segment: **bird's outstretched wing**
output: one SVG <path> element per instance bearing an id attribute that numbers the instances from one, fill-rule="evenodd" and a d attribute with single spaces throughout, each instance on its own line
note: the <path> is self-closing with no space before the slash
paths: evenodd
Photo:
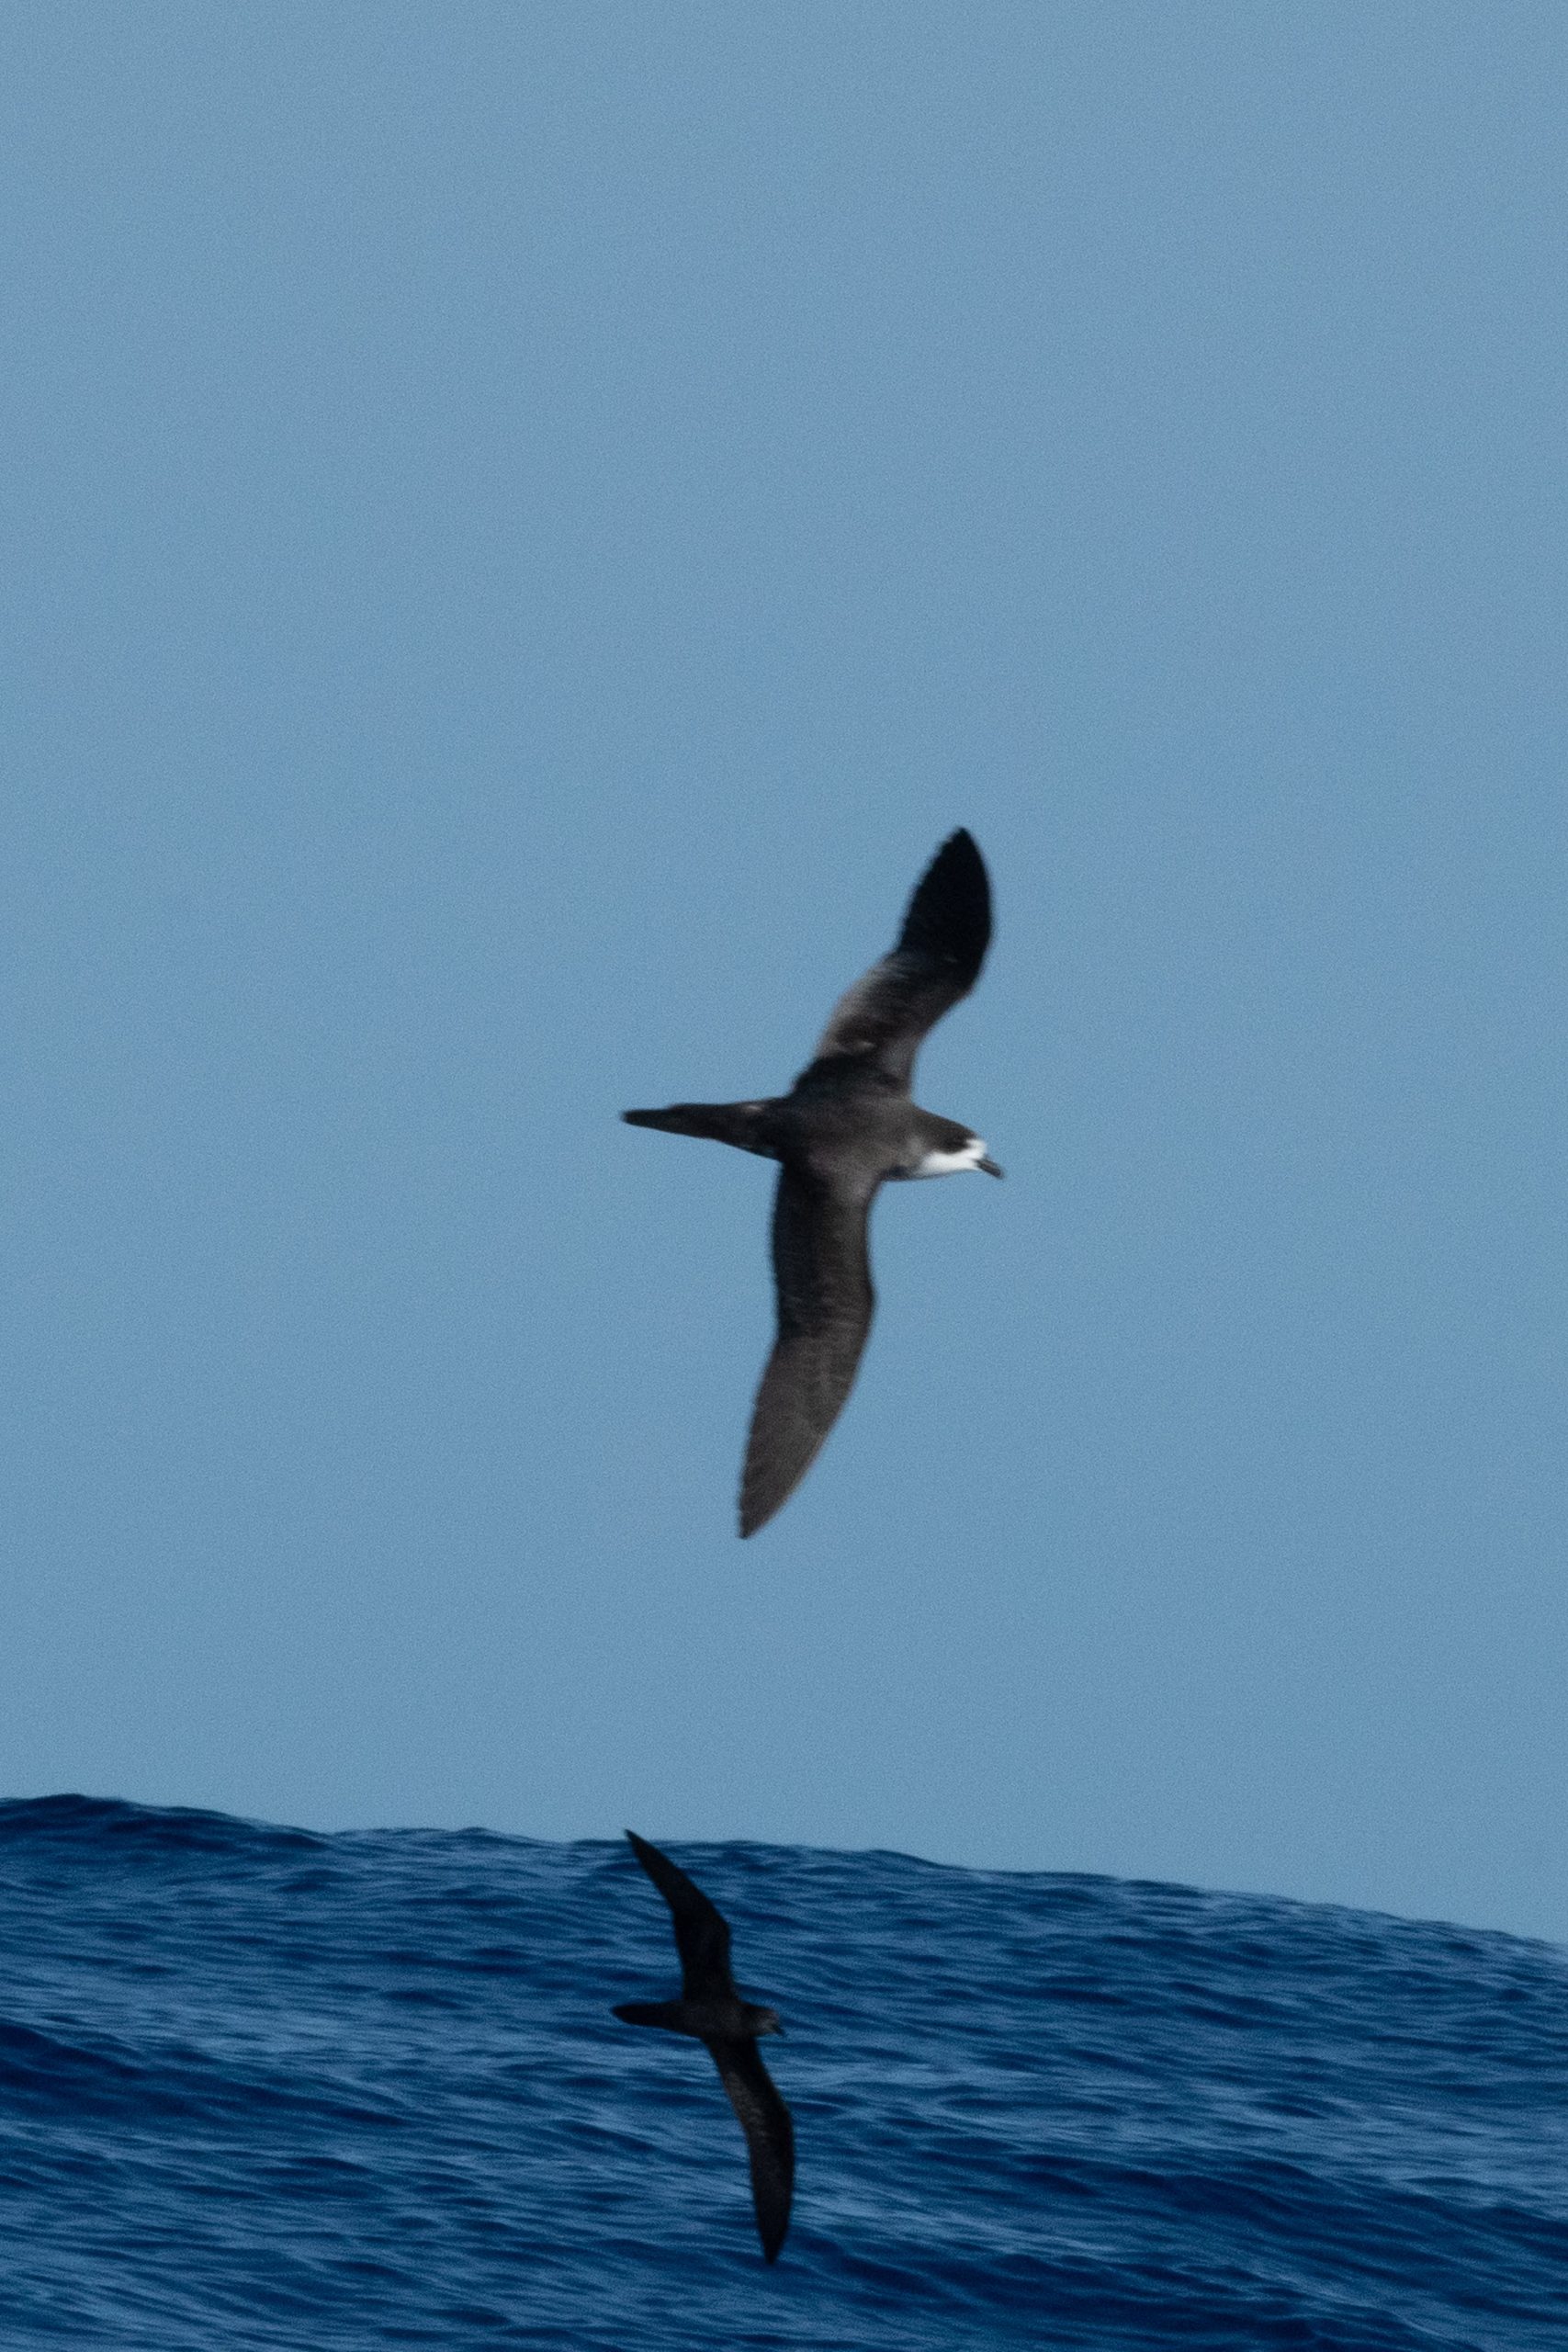
<path id="1" fill-rule="evenodd" d="M 808 1469 L 851 1391 L 874 1309 L 867 1233 L 870 1194 L 845 1194 L 801 1169 L 785 1166 L 778 1180 L 773 1224 L 773 1252 L 777 1298 L 777 1337 L 755 1401 L 741 1482 L 740 1533 L 749 1537 L 779 1510 Z"/>
<path id="2" fill-rule="evenodd" d="M 992 934 L 991 897 L 987 869 L 972 835 L 961 828 L 942 844 L 914 890 L 896 947 L 859 978 L 840 1001 L 817 1047 L 816 1061 L 846 1057 L 863 1057 L 902 1087 L 908 1087 L 918 1047 L 935 1023 L 975 986 Z"/>
<path id="3" fill-rule="evenodd" d="M 795 2162 L 793 2124 L 790 2113 L 761 2059 L 754 2040 L 709 2040 L 706 2043 L 747 2140 L 756 2218 L 765 2260 L 775 2261 L 786 2234 L 792 2202 Z"/>
<path id="4" fill-rule="evenodd" d="M 669 1905 L 682 1972 L 683 1995 L 689 1999 L 699 1999 L 733 1989 L 729 1961 L 730 1928 L 712 1902 L 666 1854 L 628 1828 L 625 1833 L 640 1864 Z"/>

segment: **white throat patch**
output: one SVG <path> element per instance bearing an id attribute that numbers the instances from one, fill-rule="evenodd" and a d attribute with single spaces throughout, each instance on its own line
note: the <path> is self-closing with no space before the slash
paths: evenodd
<path id="1" fill-rule="evenodd" d="M 986 1155 L 986 1146 L 982 1138 L 973 1136 L 960 1148 L 953 1151 L 930 1150 L 910 1172 L 913 1179 L 933 1178 L 975 1169 Z"/>

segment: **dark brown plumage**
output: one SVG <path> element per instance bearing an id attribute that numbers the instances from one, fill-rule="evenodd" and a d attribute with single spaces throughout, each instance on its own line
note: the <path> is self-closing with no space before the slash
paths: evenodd
<path id="1" fill-rule="evenodd" d="M 709 2052 L 746 2137 L 756 2219 L 765 2261 L 776 2260 L 787 2231 L 793 2195 L 795 2157 L 792 2119 L 756 2050 L 757 2036 L 783 2030 L 773 2009 L 744 2000 L 736 1988 L 729 1964 L 730 1928 L 707 1896 L 659 1848 L 627 1829 L 632 1850 L 669 1905 L 682 1971 L 682 1994 L 679 2001 L 621 2004 L 613 2012 L 624 2021 L 662 2029 L 701 2040 Z"/>
<path id="2" fill-rule="evenodd" d="M 741 1480 L 740 1532 L 748 1537 L 777 1511 L 804 1476 L 850 1395 L 869 1330 L 874 1300 L 869 1265 L 868 1222 L 871 1204 L 882 1182 L 976 1169 L 1000 1175 L 974 1131 L 916 1107 L 908 1091 L 918 1048 L 932 1025 L 975 985 L 992 934 L 990 892 L 985 865 L 970 833 L 960 829 L 939 850 L 912 895 L 897 941 L 839 1001 L 809 1063 L 787 1096 L 724 1104 L 685 1103 L 623 1114 L 629 1124 L 724 1141 L 782 1162 L 772 1226 L 778 1333 L 754 1405 Z"/>

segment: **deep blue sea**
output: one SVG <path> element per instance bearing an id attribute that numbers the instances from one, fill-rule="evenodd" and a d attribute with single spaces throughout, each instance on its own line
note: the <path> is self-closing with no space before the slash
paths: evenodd
<path id="1" fill-rule="evenodd" d="M 778 2003 L 787 2032 L 763 2047 L 795 2120 L 799 2161 L 794 2228 L 775 2269 L 759 2258 L 740 2133 L 701 2046 L 619 2025 L 610 2005 L 674 1991 L 678 1981 L 667 1911 L 626 1847 L 411 1830 L 333 1836 L 68 1796 L 0 1806 L 0 2345 L 213 2352 L 219 2347 L 541 2346 L 660 2352 L 779 2346 L 919 2352 L 964 2346 L 1467 2347 L 1467 2352 L 1562 2352 L 1568 2344 L 1568 1951 L 1495 1935 L 1325 1907 L 1093 1877 L 963 1871 L 885 1853 L 677 1845 L 674 1852 L 732 1919 L 739 1979 Z"/>

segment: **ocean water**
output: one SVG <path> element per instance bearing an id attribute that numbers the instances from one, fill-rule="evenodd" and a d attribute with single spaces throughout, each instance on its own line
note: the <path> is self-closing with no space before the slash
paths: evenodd
<path id="1" fill-rule="evenodd" d="M 0 2345 L 167 2352 L 519 2345 L 645 2352 L 807 2346 L 852 2352 L 976 2346 L 1468 2347 L 1470 2352 L 1562 2352 L 1568 2344 L 1568 1951 L 1447 1926 L 1098 1877 L 967 1872 L 884 1853 L 676 1845 L 676 1855 L 731 1917 L 739 1980 L 779 2004 L 787 2033 L 764 2047 L 795 2119 L 799 2163 L 793 2232 L 775 2269 L 759 2258 L 740 2133 L 701 2047 L 619 2025 L 610 2005 L 677 1988 L 668 1913 L 626 1848 L 418 1831 L 321 1836 L 204 1814 L 62 1797 L 0 1806 Z"/>

